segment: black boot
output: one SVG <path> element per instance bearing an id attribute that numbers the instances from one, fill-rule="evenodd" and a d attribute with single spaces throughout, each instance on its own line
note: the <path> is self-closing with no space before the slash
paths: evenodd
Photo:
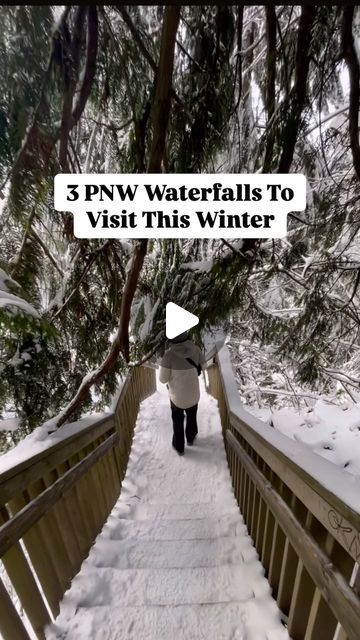
<path id="1" fill-rule="evenodd" d="M 179 451 L 176 447 L 174 443 L 174 435 L 172 441 L 172 446 L 173 448 L 178 454 L 180 456 L 184 455 L 184 451 Z"/>

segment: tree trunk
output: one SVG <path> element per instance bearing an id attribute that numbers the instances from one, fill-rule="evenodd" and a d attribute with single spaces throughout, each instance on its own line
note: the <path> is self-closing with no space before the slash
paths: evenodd
<path id="1" fill-rule="evenodd" d="M 115 338 L 109 351 L 105 359 L 99 367 L 86 379 L 81 384 L 76 394 L 69 404 L 56 420 L 56 426 L 59 427 L 64 424 L 79 406 L 87 399 L 90 389 L 94 384 L 99 383 L 114 365 L 120 353 L 123 353 L 126 360 L 129 361 L 129 344 L 128 329 L 132 302 L 135 294 L 140 274 L 147 249 L 147 240 L 140 240 L 134 251 L 130 270 L 127 277 L 122 298 L 119 326 Z"/>
<path id="2" fill-rule="evenodd" d="M 350 147 L 352 152 L 354 168 L 359 179 L 360 179 L 360 156 L 359 133 L 359 123 L 360 81 L 360 74 L 359 61 L 357 55 L 353 37 L 352 29 L 355 6 L 348 6 L 343 8 L 342 33 L 342 40 L 343 56 L 348 68 L 350 84 L 349 124 Z"/>
<path id="3" fill-rule="evenodd" d="M 170 114 L 172 87 L 172 78 L 176 35 L 180 14 L 180 7 L 167 6 L 165 9 L 161 40 L 160 54 L 153 110 L 153 142 L 150 153 L 148 172 L 160 172 L 165 150 L 165 139 Z M 147 248 L 148 241 L 143 239 L 138 241 L 133 253 L 131 267 L 128 273 L 122 297 L 119 323 L 117 333 L 109 352 L 102 363 L 80 386 L 76 394 L 64 411 L 57 417 L 56 424 L 57 428 L 65 423 L 78 407 L 87 399 L 90 389 L 94 384 L 99 383 L 114 365 L 118 357 L 122 353 L 126 362 L 129 362 L 129 324 L 132 304 L 136 291 Z"/>
<path id="4" fill-rule="evenodd" d="M 59 150 L 59 161 L 62 171 L 68 172 L 69 168 L 67 159 L 68 151 L 68 140 L 72 125 L 72 105 L 78 78 L 81 47 L 86 9 L 83 7 L 79 6 L 76 12 L 74 30 L 73 36 L 70 43 L 70 36 L 67 25 L 64 23 L 63 30 L 64 56 L 64 64 L 63 71 L 65 88 L 63 98 L 63 104 L 61 125 L 57 135 L 60 141 Z M 68 34 L 68 40 L 64 34 Z"/>
<path id="5" fill-rule="evenodd" d="M 267 54 L 266 58 L 267 72 L 266 101 L 267 118 L 266 141 L 266 145 L 265 156 L 263 166 L 263 173 L 270 171 L 274 142 L 274 123 L 272 119 L 275 111 L 275 87 L 276 65 L 276 15 L 274 6 L 266 5 L 266 26 L 267 48 Z"/>
<path id="6" fill-rule="evenodd" d="M 316 11 L 316 7 L 312 5 L 303 5 L 302 7 L 298 31 L 296 58 L 295 61 L 295 83 L 290 95 L 290 103 L 288 107 L 288 113 L 285 113 L 286 123 L 282 133 L 282 145 L 283 147 L 279 163 L 278 173 L 288 173 L 291 167 L 301 119 L 301 115 L 305 104 L 307 82 L 310 60 L 310 46 L 312 37 L 311 33 Z"/>
<path id="7" fill-rule="evenodd" d="M 153 135 L 148 168 L 148 173 L 157 173 L 161 171 L 161 166 L 164 155 L 166 133 L 169 119 L 171 103 L 172 89 L 172 81 L 176 35 L 180 17 L 180 6 L 169 6 L 165 6 L 161 40 L 159 64 L 156 76 L 156 88 L 152 115 L 153 131 Z"/>

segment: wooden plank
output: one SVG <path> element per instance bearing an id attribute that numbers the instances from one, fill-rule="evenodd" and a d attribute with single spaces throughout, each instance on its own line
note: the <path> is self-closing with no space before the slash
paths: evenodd
<path id="1" fill-rule="evenodd" d="M 113 452 L 115 463 L 116 471 L 118 479 L 118 486 L 119 494 L 120 496 L 120 491 L 122 479 L 121 464 L 121 458 L 119 450 L 119 443 L 117 443 L 117 445 L 113 447 Z"/>
<path id="2" fill-rule="evenodd" d="M 99 478 L 96 469 L 96 465 L 93 465 L 84 476 L 87 480 L 88 488 L 86 492 L 86 503 L 88 504 L 88 508 L 92 511 L 92 515 L 95 522 L 95 536 L 97 536 L 103 525 L 104 521 L 103 505 L 100 499 L 101 486 L 99 484 Z M 94 443 L 90 443 L 84 452 L 85 457 L 94 450 Z M 117 444 L 113 445 L 117 447 Z"/>
<path id="3" fill-rule="evenodd" d="M 254 499 L 253 510 L 251 524 L 251 535 L 255 542 L 256 539 L 257 531 L 258 527 L 258 523 L 260 502 L 260 495 L 255 485 L 254 490 L 255 488 Z"/>
<path id="4" fill-rule="evenodd" d="M 240 500 L 240 509 L 242 514 L 244 513 L 244 509 L 246 492 L 246 479 L 247 475 L 244 467 L 241 464 L 241 479 Z"/>
<path id="5" fill-rule="evenodd" d="M 113 434 L 93 452 L 76 465 L 60 478 L 50 487 L 46 489 L 13 517 L 9 522 L 0 527 L 0 557 L 34 525 L 59 499 L 62 495 L 72 487 L 79 477 L 80 477 L 102 457 L 109 449 L 113 447 L 118 438 L 118 434 Z"/>
<path id="6" fill-rule="evenodd" d="M 281 572 L 284 555 L 285 540 L 286 538 L 278 522 L 275 522 L 272 544 L 270 561 L 269 568 L 268 580 L 273 590 L 273 597 L 276 598 L 278 592 Z"/>
<path id="7" fill-rule="evenodd" d="M 89 486 L 87 482 L 88 473 L 86 473 L 75 483 L 73 489 L 74 493 L 75 503 L 79 511 L 81 524 L 84 531 L 83 536 L 86 542 L 86 546 L 87 552 L 94 539 L 94 533 L 91 520 L 91 513 L 89 509 L 87 509 L 88 501 L 87 495 L 89 490 Z M 69 459 L 68 463 L 70 468 L 71 468 L 84 459 L 86 453 L 80 451 Z"/>
<path id="8" fill-rule="evenodd" d="M 51 622 L 50 616 L 30 567 L 20 543 L 16 543 L 2 558 L 3 564 L 15 591 L 39 640 L 43 640 L 44 636 L 43 628 L 47 624 Z M 2 508 L 0 515 L 0 523 L 7 522 L 9 517 Z"/>
<path id="9" fill-rule="evenodd" d="M 3 640 L 31 640 L 20 617 L 16 610 L 8 593 L 0 577 L 0 633 Z"/>
<path id="10" fill-rule="evenodd" d="M 260 495 L 259 514 L 257 532 L 256 536 L 255 545 L 260 558 L 262 557 L 262 551 L 264 534 L 266 514 L 266 505 L 264 501 Z"/>
<path id="11" fill-rule="evenodd" d="M 247 512 L 248 496 L 250 484 L 250 480 L 249 476 L 247 472 L 244 467 L 244 493 L 243 500 L 242 513 L 246 526 L 247 524 Z M 228 447 L 228 442 L 227 445 Z"/>
<path id="12" fill-rule="evenodd" d="M 95 493 L 92 481 L 91 471 L 90 470 L 80 478 L 76 484 L 78 499 L 81 504 L 87 529 L 87 533 L 89 540 L 94 541 L 99 532 L 94 511 L 94 504 L 93 504 Z M 79 462 L 86 457 L 86 453 L 83 449 L 78 455 L 78 462 Z"/>
<path id="13" fill-rule="evenodd" d="M 240 502 L 240 491 L 241 471 L 241 466 L 239 458 L 236 455 L 236 480 L 235 495 L 239 506 Z"/>
<path id="14" fill-rule="evenodd" d="M 281 611 L 288 615 L 290 608 L 298 564 L 298 557 L 287 536 L 285 539 L 284 554 L 281 571 L 277 596 L 277 603 Z M 289 501 L 289 505 L 291 509 L 296 517 L 302 513 L 300 509 L 300 503 L 294 494 L 291 494 Z M 303 517 L 306 518 L 306 512 Z"/>
<path id="15" fill-rule="evenodd" d="M 303 562 L 299 559 L 295 580 L 291 602 L 288 621 L 288 631 L 292 640 L 304 640 L 315 590 L 315 586 L 313 580 L 304 566 Z"/>
<path id="16" fill-rule="evenodd" d="M 119 440 L 117 444 L 114 448 L 116 452 L 117 457 L 119 461 L 119 467 L 121 483 L 124 477 L 126 468 L 126 459 L 125 452 L 123 444 L 123 435 L 120 420 L 118 416 L 116 416 L 116 430 L 119 436 Z"/>
<path id="17" fill-rule="evenodd" d="M 100 461 L 93 467 L 93 471 L 96 481 L 96 486 L 98 498 L 98 503 L 100 507 L 102 524 L 105 522 L 109 514 L 111 507 L 107 491 L 107 480 L 104 472 L 104 468 Z M 93 442 L 94 447 L 99 445 Z"/>
<path id="18" fill-rule="evenodd" d="M 97 465 L 102 478 L 102 485 L 104 497 L 106 508 L 106 518 L 107 518 L 112 509 L 113 505 L 111 494 L 111 483 L 110 476 L 108 468 L 106 461 L 106 454 L 98 461 Z"/>
<path id="19" fill-rule="evenodd" d="M 63 541 L 68 559 L 68 574 L 70 581 L 79 569 L 79 547 L 77 543 L 75 529 L 71 511 L 68 504 L 68 494 L 65 494 L 52 506 L 51 510 L 57 523 L 58 529 Z M 47 486 L 51 486 L 68 471 L 68 467 L 65 462 L 60 464 L 51 474 L 52 480 Z"/>
<path id="20" fill-rule="evenodd" d="M 334 637 L 334 640 L 348 640 L 348 637 L 346 633 L 342 627 L 340 626 L 338 626 L 338 628 Z"/>
<path id="21" fill-rule="evenodd" d="M 270 564 L 272 545 L 273 533 L 275 525 L 275 520 L 267 502 L 267 507 L 265 521 L 263 544 L 261 556 L 261 561 L 263 566 L 265 570 L 265 574 L 268 575 Z"/>
<path id="22" fill-rule="evenodd" d="M 349 636 L 350 640 L 358 640 L 358 635 L 360 615 L 360 601 L 344 578 L 329 560 L 325 553 L 301 525 L 294 515 L 289 507 L 276 492 L 250 458 L 241 448 L 231 433 L 227 431 L 227 439 L 230 446 L 234 447 L 237 453 L 242 457 L 243 463 L 280 525 L 296 551 L 301 558 L 305 568 L 329 605 L 334 614 Z"/>
<path id="23" fill-rule="evenodd" d="M 32 565 L 37 576 L 49 607 L 54 617 L 58 616 L 59 610 L 59 602 L 62 596 L 62 589 L 57 576 L 49 549 L 49 545 L 50 541 L 44 537 L 42 527 L 36 522 L 22 537 L 26 550 L 29 555 Z M 16 514 L 29 504 L 30 499 L 26 491 L 22 494 L 12 499 L 9 505 L 12 514 Z"/>
<path id="24" fill-rule="evenodd" d="M 71 577 L 67 572 L 68 564 L 68 559 L 67 552 L 59 531 L 58 524 L 52 509 L 51 509 L 38 520 L 38 527 L 41 529 L 43 538 L 46 542 L 47 547 L 61 590 L 61 596 L 69 588 Z M 43 493 L 46 489 L 46 485 L 42 479 L 32 484 L 27 490 L 30 503 Z"/>
<path id="25" fill-rule="evenodd" d="M 80 553 L 80 564 L 88 554 L 90 546 L 93 542 L 91 532 L 87 521 L 86 512 L 84 508 L 83 501 L 80 499 L 78 485 L 80 478 L 79 479 L 66 494 L 67 504 L 70 511 L 76 538 Z M 72 469 L 81 461 L 77 455 L 71 457 L 67 463 L 68 469 Z M 84 478 L 85 473 L 82 477 Z"/>
<path id="26" fill-rule="evenodd" d="M 109 471 L 110 479 L 110 490 L 112 506 L 113 507 L 119 496 L 120 488 L 119 478 L 118 476 L 116 460 L 114 453 L 114 449 L 111 449 L 105 456 L 106 463 Z"/>
<path id="27" fill-rule="evenodd" d="M 122 386 L 116 405 L 114 413 L 116 414 L 114 415 L 118 415 L 121 409 L 124 399 L 126 396 L 128 392 L 132 375 L 131 373 L 126 379 Z"/>
<path id="28" fill-rule="evenodd" d="M 249 477 L 249 487 L 247 505 L 246 516 L 247 522 L 247 526 L 250 536 L 251 534 L 251 520 L 253 507 L 254 493 L 254 485 L 252 481 L 250 475 Z"/>
<path id="29" fill-rule="evenodd" d="M 283 561 L 281 571 L 277 596 L 277 602 L 279 609 L 287 615 L 289 614 L 290 607 L 293 594 L 294 586 L 299 559 L 297 554 L 291 544 L 287 537 L 285 541 Z"/>
<path id="30" fill-rule="evenodd" d="M 322 596 L 320 590 L 316 588 L 312 602 L 306 629 L 304 640 L 328 640 L 329 638 L 333 638 L 337 625 L 337 620 Z"/>

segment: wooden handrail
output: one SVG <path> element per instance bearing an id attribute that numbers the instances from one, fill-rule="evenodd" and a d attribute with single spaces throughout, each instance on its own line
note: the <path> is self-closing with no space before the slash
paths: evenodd
<path id="1" fill-rule="evenodd" d="M 90 453 L 73 467 L 66 472 L 51 485 L 18 512 L 0 528 L 0 557 L 1 557 L 51 508 L 77 481 L 87 471 L 119 441 L 119 433 L 114 433 L 103 442 L 97 446 L 95 450 Z"/>
<path id="2" fill-rule="evenodd" d="M 30 456 L 6 471 L 0 473 L 0 507 L 5 505 L 10 499 L 24 487 L 44 476 L 44 474 L 51 470 L 60 464 L 108 431 L 114 428 L 114 413 L 109 415 L 89 425 L 86 420 L 80 421 L 78 423 L 84 422 L 84 427 L 80 430 L 64 438 L 36 454 Z"/>
<path id="3" fill-rule="evenodd" d="M 275 598 L 284 615 L 290 636 L 296 640 L 333 640 L 358 639 L 360 624 L 359 576 L 358 564 L 360 557 L 360 499 L 358 490 L 348 474 L 302 445 L 269 427 L 244 410 L 240 401 L 227 350 L 223 349 L 207 370 L 208 390 L 218 401 L 228 462 L 236 498 L 263 565 Z"/>
<path id="4" fill-rule="evenodd" d="M 354 638 L 358 637 L 360 616 L 360 600 L 354 594 L 349 585 L 335 568 L 327 556 L 313 538 L 301 525 L 291 510 L 272 485 L 259 470 L 248 454 L 244 452 L 231 432 L 227 430 L 226 435 L 227 441 L 239 457 L 251 478 L 256 485 L 262 497 L 269 506 L 297 554 L 301 559 L 317 586 L 323 593 L 327 592 L 332 605 L 338 617 L 343 619 L 344 626 L 349 635 Z"/>
<path id="5" fill-rule="evenodd" d="M 0 556 L 7 575 L 5 581 L 0 579 L 0 633 L 5 640 L 29 640 L 29 635 L 15 605 L 16 599 L 20 602 L 37 637 L 43 640 L 45 627 L 58 612 L 60 600 L 102 528 L 120 494 L 122 481 L 125 474 L 140 402 L 156 390 L 155 369 L 141 366 L 134 369 L 122 386 L 114 411 L 94 419 L 85 418 L 72 425 L 66 425 L 48 437 L 47 446 L 31 455 L 25 455 L 23 460 L 0 474 Z"/>

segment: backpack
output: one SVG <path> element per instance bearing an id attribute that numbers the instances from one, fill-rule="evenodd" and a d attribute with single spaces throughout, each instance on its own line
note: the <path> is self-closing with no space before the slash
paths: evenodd
<path id="1" fill-rule="evenodd" d="M 200 364 L 198 365 L 190 358 L 186 358 L 186 359 L 189 363 L 190 364 L 197 369 L 198 376 L 200 376 L 201 372 L 202 372 L 202 368 Z"/>

